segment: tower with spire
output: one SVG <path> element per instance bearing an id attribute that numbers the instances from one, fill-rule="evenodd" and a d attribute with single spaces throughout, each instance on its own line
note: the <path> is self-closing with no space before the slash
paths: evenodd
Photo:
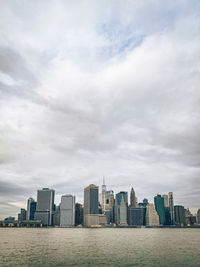
<path id="1" fill-rule="evenodd" d="M 136 208 L 137 200 L 135 194 L 135 192 L 132 186 L 130 197 L 130 207 L 132 208 Z"/>

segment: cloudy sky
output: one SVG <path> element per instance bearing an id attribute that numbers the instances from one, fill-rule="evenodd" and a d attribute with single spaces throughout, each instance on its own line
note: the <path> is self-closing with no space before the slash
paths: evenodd
<path id="1" fill-rule="evenodd" d="M 0 218 L 18 213 L 20 207 L 25 207 L 27 198 L 31 196 L 36 198 L 36 190 L 46 186 L 56 190 L 56 203 L 59 203 L 61 194 L 74 193 L 78 202 L 83 200 L 83 188 L 91 183 L 101 185 L 104 175 L 108 189 L 112 188 L 116 193 L 121 190 L 129 190 L 133 186 L 140 202 L 145 197 L 152 201 L 154 196 L 158 193 L 174 192 L 175 204 L 181 204 L 194 210 L 200 207 L 200 28 L 200 0 L 162 1 L 158 0 L 84 1 L 39 1 L 12 0 L 0 2 Z"/>

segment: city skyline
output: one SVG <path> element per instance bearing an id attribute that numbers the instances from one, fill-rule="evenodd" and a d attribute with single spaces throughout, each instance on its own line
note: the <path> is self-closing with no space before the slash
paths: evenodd
<path id="1" fill-rule="evenodd" d="M 147 203 L 155 205 L 154 210 L 156 207 L 156 199 L 162 197 L 163 199 L 163 207 L 169 205 L 169 213 L 171 209 L 173 214 L 171 219 L 174 221 L 174 206 L 179 206 L 184 207 L 189 210 L 196 215 L 199 209 L 199 207 L 195 209 L 185 206 L 181 203 L 177 202 L 175 197 L 174 201 L 174 192 L 169 192 L 166 196 L 166 192 L 157 193 L 149 198 L 145 196 L 141 198 L 138 198 L 132 185 L 128 190 L 122 190 L 114 191 L 113 188 L 107 188 L 105 181 L 105 177 L 103 177 L 103 182 L 101 186 L 98 186 L 91 184 L 86 186 L 83 191 L 83 197 L 81 201 L 79 197 L 78 200 L 76 194 L 73 194 L 70 192 L 61 195 L 57 195 L 54 189 L 49 189 L 51 188 L 46 187 L 39 189 L 35 192 L 35 197 L 31 196 L 27 197 L 24 202 L 24 205 L 21 206 L 20 209 L 24 210 L 27 212 L 25 216 L 26 218 L 30 217 L 30 209 L 28 212 L 28 208 L 30 205 L 30 201 L 37 204 L 38 200 L 39 194 L 46 191 L 53 192 L 53 198 L 49 196 L 42 197 L 39 202 L 40 203 L 37 207 L 35 211 L 42 211 L 40 207 L 41 205 L 45 207 L 43 210 L 46 210 L 46 205 L 51 205 L 51 208 L 48 210 L 53 210 L 53 203 L 58 207 L 62 206 L 62 199 L 66 197 L 74 197 L 74 206 L 76 198 L 76 204 L 81 204 L 84 208 L 85 198 L 85 193 L 87 189 L 94 188 L 98 190 L 98 198 L 98 202 L 101 206 L 103 215 L 107 209 L 111 209 L 109 205 L 104 204 L 107 198 L 110 202 L 109 195 L 112 194 L 113 196 L 113 201 L 119 204 L 118 201 L 122 202 L 121 201 L 121 194 L 125 194 L 125 199 L 122 195 L 122 199 L 127 203 L 127 207 L 134 208 L 139 208 L 141 203 Z M 17 213 L 13 214 L 7 213 L 6 215 L 0 216 L 0 221 L 7 217 L 16 217 L 19 215 L 19 207 Z M 43 204 L 41 200 L 47 198 L 51 198 L 51 204 Z M 104 192 L 106 197 L 105 199 L 103 196 Z M 91 214 L 87 210 L 86 214 Z M 93 199 L 90 205 L 93 205 Z M 101 191 L 99 191 L 99 187 L 101 187 Z M 126 219 L 128 222 L 128 217 Z M 87 203 L 90 200 L 88 199 Z"/>
<path id="2" fill-rule="evenodd" d="M 199 0 L 190 0 L 164 1 L 154 0 L 126 1 L 122 0 L 82 1 L 47 0 L 23 1 L 1 1 L 0 16 L 0 191 L 0 218 L 16 214 L 18 210 L 26 205 L 25 200 L 31 196 L 36 200 L 36 189 L 45 187 L 54 188 L 56 192 L 56 204 L 62 195 L 68 194 L 76 195 L 76 200 L 83 202 L 83 188 L 89 184 L 102 184 L 102 177 L 105 176 L 107 186 L 116 192 L 127 191 L 133 186 L 139 200 L 147 198 L 153 203 L 153 197 L 159 193 L 173 192 L 176 203 L 197 211 L 200 201 L 200 122 L 199 57 L 200 53 Z"/>

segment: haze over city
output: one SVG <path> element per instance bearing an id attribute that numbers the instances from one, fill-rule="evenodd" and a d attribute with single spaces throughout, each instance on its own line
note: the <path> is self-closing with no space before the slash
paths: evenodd
<path id="1" fill-rule="evenodd" d="M 73 1 L 25 1 L 2 1 L 0 12 L 0 197 L 0 220 L 9 215 L 16 216 L 21 207 L 26 207 L 27 198 L 36 196 L 37 189 L 45 187 L 55 189 L 58 204 L 62 195 L 67 193 L 75 195 L 77 201 L 83 202 L 83 188 L 92 183 L 100 186 L 104 175 L 107 187 L 117 193 L 121 190 L 130 192 L 132 185 L 140 202 L 147 197 L 151 202 L 157 193 L 173 192 L 175 202 L 196 211 L 200 203 L 200 101 L 199 78 L 200 41 L 199 0 L 159 1 L 81 1 L 77 2 Z"/>

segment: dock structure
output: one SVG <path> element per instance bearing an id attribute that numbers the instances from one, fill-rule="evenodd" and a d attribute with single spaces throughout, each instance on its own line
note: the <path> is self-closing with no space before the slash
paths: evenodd
<path id="1" fill-rule="evenodd" d="M 43 226 L 41 221 L 39 220 L 29 220 L 19 221 L 17 220 L 13 221 L 9 221 L 3 220 L 1 221 L 0 222 L 0 227 L 30 227 L 34 228 L 37 227 L 41 227 Z"/>

